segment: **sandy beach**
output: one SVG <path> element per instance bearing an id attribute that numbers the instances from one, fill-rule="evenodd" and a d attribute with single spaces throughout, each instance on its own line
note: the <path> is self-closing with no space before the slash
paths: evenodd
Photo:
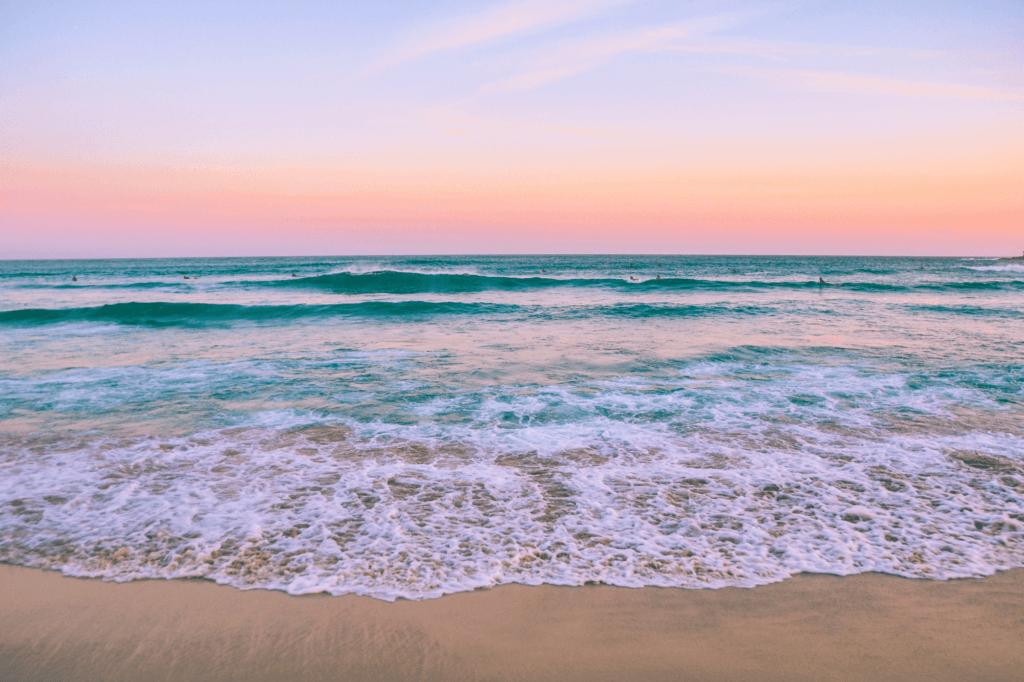
<path id="1" fill-rule="evenodd" d="M 242 591 L 200 580 L 142 581 L 122 584 L 64 577 L 54 572 L 0 565 L 0 680 L 58 680 L 872 680 L 1024 680 L 1024 570 L 1014 570 L 983 579 L 927 582 L 877 574 L 850 576 L 800 575 L 781 583 L 750 589 L 690 590 L 651 588 L 508 586 L 422 601 L 385 602 L 365 597 L 313 595 L 297 597 L 265 590 Z"/>

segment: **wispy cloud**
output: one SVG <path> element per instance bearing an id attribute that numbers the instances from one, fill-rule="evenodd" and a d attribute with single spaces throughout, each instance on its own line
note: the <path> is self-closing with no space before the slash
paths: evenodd
<path id="1" fill-rule="evenodd" d="M 821 50 L 812 46 L 733 42 L 713 42 L 707 43 L 673 44 L 660 47 L 658 51 L 691 54 L 734 55 L 757 57 L 777 61 L 786 61 L 795 57 L 805 57 L 819 55 Z"/>
<path id="2" fill-rule="evenodd" d="M 435 53 L 467 47 L 513 35 L 581 20 L 617 5 L 627 4 L 628 0 L 521 0 L 478 15 L 453 20 L 437 26 L 410 41 L 389 55 L 370 66 L 368 71 L 373 72 L 404 62 Z"/>
<path id="3" fill-rule="evenodd" d="M 729 73 L 773 81 L 795 87 L 820 92 L 849 92 L 870 95 L 1017 102 L 1024 101 L 1024 91 L 993 88 L 959 84 L 927 82 L 828 71 L 747 67 L 719 67 L 705 71 Z"/>
<path id="4" fill-rule="evenodd" d="M 825 92 L 846 92 L 895 97 L 917 97 L 1024 102 L 1024 91 L 962 84 L 921 81 L 855 73 L 871 60 L 884 71 L 893 65 L 879 61 L 897 58 L 902 62 L 950 58 L 946 51 L 897 48 L 867 48 L 837 45 L 814 45 L 719 38 L 715 35 L 766 14 L 763 7 L 629 31 L 611 32 L 608 22 L 603 23 L 604 34 L 568 40 L 545 40 L 524 48 L 491 52 L 485 61 L 491 70 L 506 73 L 480 86 L 480 92 L 491 93 L 528 91 L 599 68 L 624 55 L 650 53 L 734 56 L 740 61 L 763 60 L 793 67 L 814 66 L 823 59 L 847 61 L 851 67 L 848 72 L 733 64 L 695 66 L 692 70 L 740 75 L 770 81 L 786 87 Z M 511 36 L 558 27 L 592 18 L 617 6 L 628 4 L 632 0 L 518 0 L 481 13 L 457 18 L 429 27 L 363 72 L 370 73 L 433 54 L 486 44 Z"/>
<path id="5" fill-rule="evenodd" d="M 598 68 L 618 56 L 630 53 L 662 53 L 728 55 L 755 58 L 779 63 L 807 61 L 824 57 L 859 60 L 863 58 L 900 56 L 904 59 L 932 59 L 950 56 L 947 52 L 935 50 L 912 50 L 896 48 L 867 49 L 849 46 L 829 46 L 719 40 L 711 36 L 716 32 L 736 26 L 747 17 L 739 15 L 721 15 L 655 28 L 608 36 L 570 41 L 539 49 L 523 61 L 524 66 L 519 74 L 485 84 L 480 89 L 484 92 L 504 92 L 529 90 Z M 694 67 L 695 71 L 736 74 L 775 82 L 789 87 L 822 92 L 849 92 L 870 95 L 1018 102 L 1024 100 L 1024 91 L 953 83 L 929 82 L 846 72 L 762 66 L 723 65 L 719 66 Z"/>
<path id="6" fill-rule="evenodd" d="M 824 57 L 852 58 L 873 57 L 913 59 L 933 59 L 948 56 L 947 51 L 894 48 L 867 48 L 837 45 L 833 46 L 780 42 L 724 41 L 709 41 L 667 45 L 659 49 L 664 52 L 749 56 L 782 62 L 803 58 Z"/>
<path id="7" fill-rule="evenodd" d="M 628 53 L 661 51 L 678 41 L 698 34 L 707 33 L 733 25 L 738 20 L 733 14 L 695 20 L 657 28 L 640 30 L 616 35 L 564 42 L 536 55 L 530 61 L 530 66 L 520 74 L 486 84 L 481 89 L 485 92 L 523 91 L 538 87 L 597 68 L 617 56 Z"/>

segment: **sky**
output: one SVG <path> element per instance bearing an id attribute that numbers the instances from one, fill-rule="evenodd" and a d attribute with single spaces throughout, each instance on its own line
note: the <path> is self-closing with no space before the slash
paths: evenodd
<path id="1" fill-rule="evenodd" d="M 606 253 L 915 255 L 1019 255 L 1024 248 L 1024 2 L 667 2 L 660 0 L 532 0 L 404 2 L 85 2 L 0 0 L 0 259 L 27 258 L 490 253 Z"/>

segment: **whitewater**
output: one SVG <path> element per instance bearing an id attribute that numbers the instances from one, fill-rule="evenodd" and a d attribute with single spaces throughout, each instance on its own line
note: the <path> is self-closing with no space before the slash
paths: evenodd
<path id="1" fill-rule="evenodd" d="M 968 578 L 1024 565 L 1024 267 L 979 259 L 635 256 L 454 256 L 43 261 L 0 261 L 0 561 L 113 580 L 199 577 L 238 587 L 419 599 L 506 583 L 712 588 L 770 583 L 804 571 L 843 574 L 878 571 L 922 579 Z"/>

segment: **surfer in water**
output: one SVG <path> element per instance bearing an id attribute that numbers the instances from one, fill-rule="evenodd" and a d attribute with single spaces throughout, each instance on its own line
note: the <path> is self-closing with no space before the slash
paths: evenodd
<path id="1" fill-rule="evenodd" d="M 77 276 L 73 276 L 72 279 L 73 282 L 77 282 Z"/>
<path id="2" fill-rule="evenodd" d="M 818 284 L 821 285 L 826 285 L 829 283 L 822 278 L 824 277 L 819 276 L 819 280 Z"/>

